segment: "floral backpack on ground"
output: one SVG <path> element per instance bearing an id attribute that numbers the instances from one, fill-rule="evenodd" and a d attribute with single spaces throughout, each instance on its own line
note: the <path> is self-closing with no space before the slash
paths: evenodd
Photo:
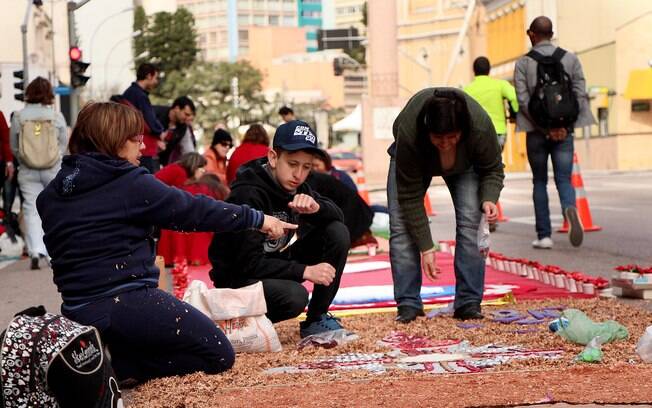
<path id="1" fill-rule="evenodd" d="M 9 407 L 62 407 L 123 408 L 121 394 L 114 374 L 98 333 L 94 327 L 81 325 L 62 316 L 49 313 L 41 306 L 30 308 L 18 313 L 0 336 L 0 406 Z"/>

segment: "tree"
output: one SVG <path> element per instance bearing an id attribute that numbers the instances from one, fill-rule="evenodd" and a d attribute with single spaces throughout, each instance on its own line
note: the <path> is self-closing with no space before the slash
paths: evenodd
<path id="1" fill-rule="evenodd" d="M 196 62 L 199 50 L 197 46 L 197 34 L 194 27 L 194 18 L 188 10 L 182 7 L 173 13 L 165 12 L 160 12 L 153 15 L 149 21 L 141 7 L 137 7 L 134 16 L 134 31 L 140 30 L 141 34 L 134 39 L 134 59 L 136 66 L 144 62 L 151 62 L 157 65 L 163 77 L 175 71 L 190 67 Z M 148 56 L 138 58 L 144 51 L 148 51 Z"/>
<path id="2" fill-rule="evenodd" d="M 146 39 L 147 35 L 148 23 L 147 17 L 144 8 L 141 6 L 137 6 L 134 12 L 133 32 L 140 31 L 142 34 L 132 39 L 132 48 L 134 56 L 134 63 L 137 68 L 142 63 L 146 62 L 147 57 L 140 57 L 147 49 Z"/>
<path id="3" fill-rule="evenodd" d="M 217 123 L 232 123 L 231 119 L 238 118 L 240 124 L 245 124 L 257 122 L 267 118 L 269 114 L 269 107 L 262 93 L 262 73 L 247 61 L 243 60 L 234 63 L 224 62 L 211 63 L 207 62 L 197 63 L 185 69 L 170 72 L 158 89 L 158 97 L 154 98 L 155 102 L 169 104 L 178 96 L 187 95 L 194 101 L 197 107 L 196 123 L 210 133 Z M 236 106 L 232 84 L 234 78 L 238 78 L 238 102 Z"/>

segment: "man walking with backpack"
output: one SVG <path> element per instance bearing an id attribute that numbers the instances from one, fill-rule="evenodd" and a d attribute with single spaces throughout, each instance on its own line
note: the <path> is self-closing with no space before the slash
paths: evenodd
<path id="1" fill-rule="evenodd" d="M 563 214 L 569 225 L 569 240 L 574 247 L 580 246 L 583 240 L 584 231 L 575 204 L 575 191 L 571 183 L 574 149 L 574 128 L 590 125 L 595 122 L 591 113 L 585 88 L 585 79 L 580 62 L 575 55 L 552 44 L 553 29 L 551 20 L 543 15 L 533 20 L 527 32 L 532 45 L 531 51 L 517 61 L 514 73 L 514 80 L 520 109 L 517 118 L 517 131 L 527 131 L 526 143 L 528 159 L 533 175 L 533 196 L 535 212 L 537 239 L 531 243 L 534 248 L 551 249 L 553 245 L 547 190 L 548 172 L 548 155 L 552 160 L 555 182 L 560 198 Z"/>

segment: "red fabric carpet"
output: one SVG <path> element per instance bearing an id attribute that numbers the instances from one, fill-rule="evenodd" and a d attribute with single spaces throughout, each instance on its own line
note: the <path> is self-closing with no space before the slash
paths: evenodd
<path id="1" fill-rule="evenodd" d="M 498 298 L 504 295 L 504 291 L 496 290 L 499 286 L 510 285 L 512 294 L 519 300 L 574 297 L 592 297 L 589 295 L 572 293 L 564 289 L 557 288 L 538 281 L 518 276 L 511 273 L 496 271 L 489 264 L 486 268 L 485 279 L 486 290 L 491 293 L 485 293 L 485 300 Z M 345 273 L 342 278 L 340 288 L 384 285 L 392 285 L 391 270 L 387 267 L 366 272 Z M 437 253 L 437 263 L 441 271 L 440 278 L 435 282 L 430 282 L 424 275 L 423 280 L 423 286 L 446 286 L 455 285 L 455 280 L 452 255 L 445 253 Z M 212 287 L 208 274 L 211 265 L 189 267 L 189 281 L 197 279 L 204 281 L 208 286 Z M 360 304 L 342 305 L 335 305 L 331 309 L 369 308 L 395 306 L 394 301 L 383 301 Z M 361 263 L 372 262 L 389 262 L 389 254 L 382 254 L 372 257 L 353 257 L 349 259 L 348 267 Z M 452 300 L 451 295 L 424 299 L 424 303 L 446 303 Z M 304 285 L 311 291 L 312 283 L 305 281 Z"/>

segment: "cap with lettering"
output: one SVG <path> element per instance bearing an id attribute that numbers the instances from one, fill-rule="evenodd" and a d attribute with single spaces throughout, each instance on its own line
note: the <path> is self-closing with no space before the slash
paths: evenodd
<path id="1" fill-rule="evenodd" d="M 282 149 L 288 151 L 308 150 L 321 151 L 321 150 L 318 146 L 318 140 L 316 134 L 307 123 L 299 120 L 293 120 L 279 126 L 276 130 L 273 141 L 273 147 Z"/>

